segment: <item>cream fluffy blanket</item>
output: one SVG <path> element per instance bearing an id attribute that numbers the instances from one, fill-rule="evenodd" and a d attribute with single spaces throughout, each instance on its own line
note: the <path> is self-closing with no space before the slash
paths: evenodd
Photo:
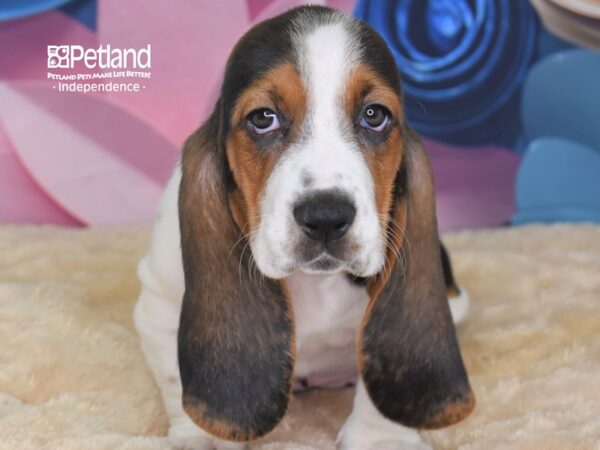
<path id="1" fill-rule="evenodd" d="M 158 391 L 141 354 L 130 316 L 139 289 L 134 269 L 148 242 L 148 229 L 68 230 L 49 227 L 0 227 L 0 449 L 170 449 L 165 435 L 167 424 Z M 464 422 L 448 429 L 424 433 L 425 439 L 438 449 L 600 449 L 600 227 L 580 226 L 525 227 L 493 231 L 465 232 L 444 237 L 453 257 L 457 278 L 470 292 L 473 302 L 470 318 L 458 329 L 462 350 L 478 402 L 475 412 Z M 268 437 L 252 445 L 251 449 L 333 449 L 336 432 L 351 407 L 352 388 L 342 390 L 308 392 L 295 398 L 283 423 Z"/>

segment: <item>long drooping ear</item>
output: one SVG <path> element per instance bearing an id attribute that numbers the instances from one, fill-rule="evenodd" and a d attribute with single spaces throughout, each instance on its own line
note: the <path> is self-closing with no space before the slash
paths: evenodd
<path id="1" fill-rule="evenodd" d="M 389 419 L 414 428 L 438 428 L 456 423 L 468 415 L 474 406 L 474 399 L 460 353 L 446 295 L 435 212 L 433 181 L 428 159 L 416 135 L 408 129 L 405 134 L 405 151 L 398 176 L 388 228 L 388 264 L 380 274 L 368 280 L 368 288 L 371 299 L 364 318 L 359 343 L 359 367 L 368 392 L 377 409 Z"/>
<path id="2" fill-rule="evenodd" d="M 227 189 L 227 168 L 224 153 L 218 142 L 217 119 L 213 119 L 189 139 L 184 149 L 179 197 L 179 213 L 185 286 L 178 338 L 178 354 L 183 393 L 183 408 L 195 423 L 213 435 L 227 440 L 244 441 L 260 437 L 274 428 L 282 418 L 286 410 L 291 389 L 294 359 L 294 345 L 293 312 L 281 284 L 275 281 L 257 277 L 250 267 L 250 252 L 245 239 L 235 222 L 229 204 L 235 192 Z"/>

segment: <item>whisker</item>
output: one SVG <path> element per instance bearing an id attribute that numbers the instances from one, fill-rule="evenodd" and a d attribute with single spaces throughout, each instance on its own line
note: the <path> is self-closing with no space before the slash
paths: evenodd
<path id="1" fill-rule="evenodd" d="M 408 253 L 410 253 L 410 243 L 404 227 L 394 217 L 384 214 L 378 214 L 378 217 L 388 222 L 387 232 L 386 249 L 390 251 L 392 255 L 390 256 L 386 251 L 386 266 L 391 265 L 391 256 L 395 256 L 403 274 L 406 272 L 408 258 L 407 251 L 402 244 L 405 242 L 408 247 Z M 387 275 L 387 266 L 384 275 Z"/>
<path id="2" fill-rule="evenodd" d="M 240 255 L 238 267 L 239 279 L 241 285 L 242 283 L 242 267 L 243 257 L 247 247 L 250 245 L 250 241 L 248 238 L 244 246 Z"/>

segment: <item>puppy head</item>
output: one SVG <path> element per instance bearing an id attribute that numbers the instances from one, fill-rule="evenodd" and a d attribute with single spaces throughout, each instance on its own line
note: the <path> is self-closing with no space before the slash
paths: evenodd
<path id="1" fill-rule="evenodd" d="M 295 352 L 293 311 L 281 280 L 296 269 L 308 272 L 343 272 L 367 278 L 371 301 L 360 331 L 359 366 L 369 394 L 380 411 L 390 419 L 415 427 L 444 426 L 461 419 L 472 409 L 472 397 L 456 341 L 445 294 L 430 172 L 426 156 L 403 118 L 399 76 L 392 56 L 380 37 L 364 24 L 323 7 L 302 7 L 258 25 L 243 37 L 228 61 L 220 99 L 209 121 L 188 140 L 183 156 L 179 206 L 182 252 L 186 289 L 182 307 L 178 345 L 184 409 L 197 424 L 221 438 L 246 441 L 268 433 L 281 419 L 286 409 L 292 382 Z"/>
<path id="2" fill-rule="evenodd" d="M 385 256 L 387 219 L 394 181 L 402 156 L 402 115 L 399 78 L 392 57 L 378 36 L 359 23 L 332 11 L 319 8 L 304 8 L 270 21 L 249 32 L 238 45 L 231 56 L 222 92 L 225 147 L 228 165 L 235 185 L 231 198 L 231 207 L 238 226 L 246 233 L 258 269 L 267 277 L 280 279 L 298 269 L 310 272 L 345 271 L 362 277 L 376 274 L 383 266 Z"/>

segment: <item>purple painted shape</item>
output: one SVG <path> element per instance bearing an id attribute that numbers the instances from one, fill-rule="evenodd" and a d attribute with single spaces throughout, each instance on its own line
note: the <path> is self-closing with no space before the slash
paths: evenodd
<path id="1" fill-rule="evenodd" d="M 356 2 L 354 1 L 356 0 L 328 0 L 326 5 L 332 8 L 337 9 L 347 14 L 351 15 Z"/>
<path id="2" fill-rule="evenodd" d="M 499 226 L 508 223 L 515 210 L 514 184 L 521 157 L 506 149 L 494 146 L 476 147 L 455 147 L 435 141 L 424 139 L 424 143 L 431 160 L 436 187 L 436 202 L 439 228 L 442 232 L 464 229 Z"/>
<path id="3" fill-rule="evenodd" d="M 24 168 L 3 128 L 0 123 L 0 223 L 19 223 L 50 224 L 66 226 L 75 226 L 82 224 L 74 218 L 52 201 L 30 176 Z"/>
<path id="4" fill-rule="evenodd" d="M 13 87 L 30 99 L 38 106 L 79 133 L 87 136 L 106 151 L 106 155 L 119 160 L 124 164 L 134 167 L 159 185 L 165 185 L 179 156 L 179 150 L 137 118 L 100 98 L 82 94 L 59 92 L 44 85 L 22 84 L 13 83 Z"/>
<path id="5" fill-rule="evenodd" d="M 250 21 L 254 22 L 257 17 L 261 14 L 263 10 L 276 0 L 246 0 L 248 9 L 249 17 Z"/>
<path id="6" fill-rule="evenodd" d="M 4 22 L 0 22 L 0 80 L 45 80 L 47 76 L 47 44 L 76 44 L 85 47 L 97 47 L 96 36 L 82 24 L 58 11 L 51 11 L 43 14 L 19 20 Z M 72 73 L 68 70 L 61 70 L 61 73 L 67 74 Z M 86 71 L 78 69 L 76 73 L 86 73 Z"/>
<path id="7" fill-rule="evenodd" d="M 78 219 L 87 224 L 111 224 L 134 223 L 152 220 L 163 187 L 177 160 L 177 151 L 153 130 L 139 123 L 137 119 L 95 98 L 84 95 L 65 96 L 45 86 L 21 86 L 17 90 L 14 84 L 0 84 L 0 115 L 17 152 L 27 169 L 49 196 Z"/>
<path id="8" fill-rule="evenodd" d="M 246 0 L 249 14 L 250 22 L 256 23 L 295 7 L 308 4 L 318 4 L 339 10 L 347 14 L 351 14 L 356 0 Z"/>
<path id="9" fill-rule="evenodd" d="M 283 13 L 293 8 L 308 4 L 308 3 L 316 5 L 326 5 L 328 1 L 324 0 L 316 0 L 312 1 L 302 0 L 275 0 L 267 5 L 253 20 L 253 25 L 264 20 L 268 19 Z"/>

